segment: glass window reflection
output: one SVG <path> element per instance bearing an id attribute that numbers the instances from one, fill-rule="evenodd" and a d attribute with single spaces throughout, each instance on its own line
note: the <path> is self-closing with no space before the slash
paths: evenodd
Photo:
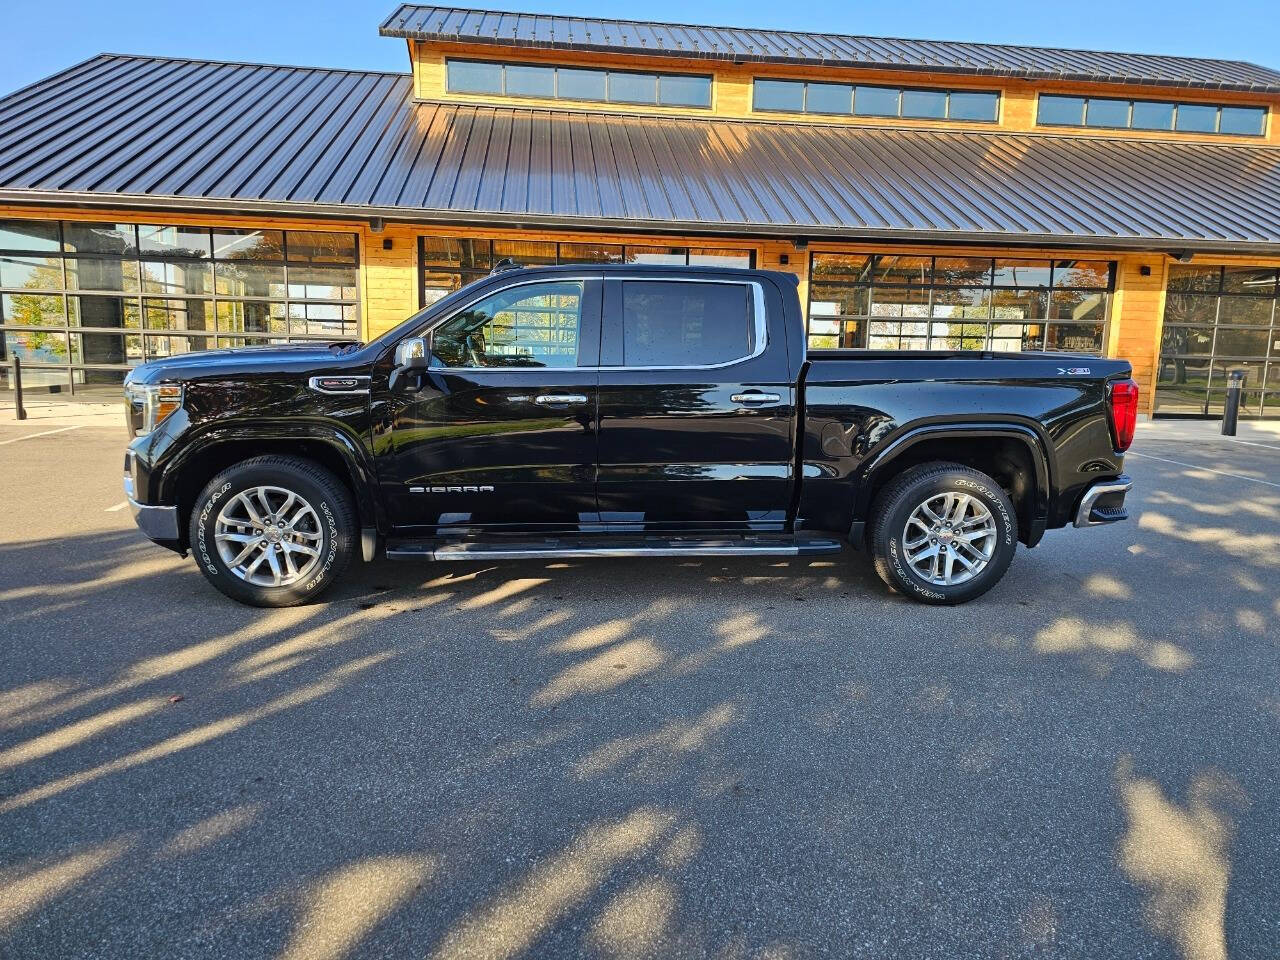
<path id="1" fill-rule="evenodd" d="M 211 253 L 211 240 L 209 228 L 175 226 L 171 225 L 139 225 L 139 250 L 145 255 L 182 257 L 187 258 L 208 258 Z"/>
<path id="2" fill-rule="evenodd" d="M 853 95 L 852 85 L 810 82 L 808 86 L 806 109 L 810 113 L 850 114 Z"/>
<path id="3" fill-rule="evenodd" d="M 67 252 L 97 254 L 113 254 L 118 255 L 137 254 L 137 242 L 135 228 L 133 224 L 68 221 L 63 227 L 64 248 Z"/>
<path id="4" fill-rule="evenodd" d="M 0 250 L 24 252 L 39 252 L 56 251 L 60 250 L 59 223 L 46 221 L 17 219 L 0 220 Z"/>
<path id="5" fill-rule="evenodd" d="M 352 232 L 200 227 L 180 224 L 137 224 L 96 221 L 5 221 L 0 221 L 0 323 L 13 328 L 7 340 L 20 345 L 39 367 L 62 365 L 71 369 L 52 372 L 58 382 L 74 390 L 118 381 L 129 367 L 146 359 L 213 346 L 213 338 L 203 335 L 221 321 L 228 334 L 258 334 L 273 340 L 297 337 L 352 337 L 358 334 L 358 236 Z M 286 318 L 314 305 L 324 318 L 290 331 Z M 4 253 L 6 245 L 29 249 L 27 253 Z"/>
<path id="6" fill-rule="evenodd" d="M 1017 352 L 1029 350 L 1072 350 L 1089 353 L 1103 353 L 1114 269 L 1111 261 L 1057 261 L 957 256 L 867 255 L 823 252 L 811 254 L 811 280 L 808 316 L 810 350 L 842 348 L 961 350 L 984 349 Z"/>
<path id="7" fill-rule="evenodd" d="M 1088 126 L 1110 128 L 1124 128 L 1130 125 L 1130 102 L 1126 100 L 1096 99 L 1091 98 L 1087 103 L 1084 122 Z"/>
<path id="8" fill-rule="evenodd" d="M 218 228 L 213 231 L 213 254 L 216 259 L 227 260 L 255 260 L 282 261 L 284 257 L 284 232 L 279 230 L 265 230 Z"/>
<path id="9" fill-rule="evenodd" d="M 854 95 L 854 112 L 861 116 L 894 117 L 899 115 L 901 91 L 897 89 L 861 85 L 856 88 Z"/>
<path id="10" fill-rule="evenodd" d="M 1146 101 L 1134 101 L 1132 115 L 1132 125 L 1135 129 L 1168 131 L 1173 129 L 1175 107 L 1173 103 Z"/>

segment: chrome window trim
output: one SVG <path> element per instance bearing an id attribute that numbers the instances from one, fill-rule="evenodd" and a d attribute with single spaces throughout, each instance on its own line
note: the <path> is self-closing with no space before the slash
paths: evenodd
<path id="1" fill-rule="evenodd" d="M 713 364 L 697 365 L 680 365 L 634 366 L 626 364 L 611 366 L 517 367 L 428 366 L 426 371 L 435 373 L 492 371 L 503 373 L 545 373 L 549 371 L 652 371 L 675 370 L 711 370 L 723 368 L 754 360 L 763 354 L 768 344 L 768 328 L 763 287 L 759 280 L 734 280 L 711 277 L 674 277 L 658 275 L 628 274 L 617 278 L 620 282 L 637 281 L 679 283 L 710 283 L 747 286 L 752 289 L 755 347 L 752 353 L 738 358 Z M 568 281 L 585 283 L 595 280 L 607 282 L 611 277 L 571 275 L 553 278 L 544 277 L 518 281 L 488 292 L 462 305 L 447 316 L 419 330 L 416 335 L 432 338 L 435 330 L 481 301 L 495 295 L 520 286 Z M 433 356 L 429 341 L 428 356 Z"/>

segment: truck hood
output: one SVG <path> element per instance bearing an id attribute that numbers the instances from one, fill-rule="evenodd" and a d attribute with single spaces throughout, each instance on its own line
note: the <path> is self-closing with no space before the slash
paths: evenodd
<path id="1" fill-rule="evenodd" d="M 226 348 L 189 353 L 151 361 L 138 366 L 129 374 L 128 383 L 149 383 L 214 378 L 224 375 L 234 377 L 257 373 L 283 373 L 308 370 L 320 371 L 345 366 L 361 346 L 353 341 L 332 341 L 282 344 L 265 346 Z"/>

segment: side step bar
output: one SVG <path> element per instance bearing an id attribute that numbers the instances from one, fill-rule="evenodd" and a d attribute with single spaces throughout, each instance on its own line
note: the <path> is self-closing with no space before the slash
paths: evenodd
<path id="1" fill-rule="evenodd" d="M 421 540 L 395 542 L 386 549 L 388 559 L 442 561 L 559 558 L 772 556 L 807 556 L 840 553 L 844 544 L 836 538 L 803 536 L 753 536 L 717 538 L 661 537 L 560 537 L 525 541 L 509 540 Z"/>

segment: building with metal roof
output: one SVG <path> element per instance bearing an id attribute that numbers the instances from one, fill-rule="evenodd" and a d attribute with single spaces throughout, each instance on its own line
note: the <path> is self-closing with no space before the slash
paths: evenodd
<path id="1" fill-rule="evenodd" d="M 635 260 L 756 264 L 797 273 L 808 308 L 810 347 L 1060 349 L 1128 356 L 1144 386 L 1149 408 L 1161 414 L 1213 414 L 1229 369 L 1248 371 L 1247 411 L 1280 414 L 1280 72 L 1232 61 L 593 19 L 401 5 L 380 30 L 407 43 L 411 72 L 384 73 L 102 54 L 0 99 L 0 345 L 26 362 L 28 382 L 72 394 L 117 384 L 132 363 L 175 351 L 271 340 L 375 335 L 507 255 L 530 262 Z"/>

